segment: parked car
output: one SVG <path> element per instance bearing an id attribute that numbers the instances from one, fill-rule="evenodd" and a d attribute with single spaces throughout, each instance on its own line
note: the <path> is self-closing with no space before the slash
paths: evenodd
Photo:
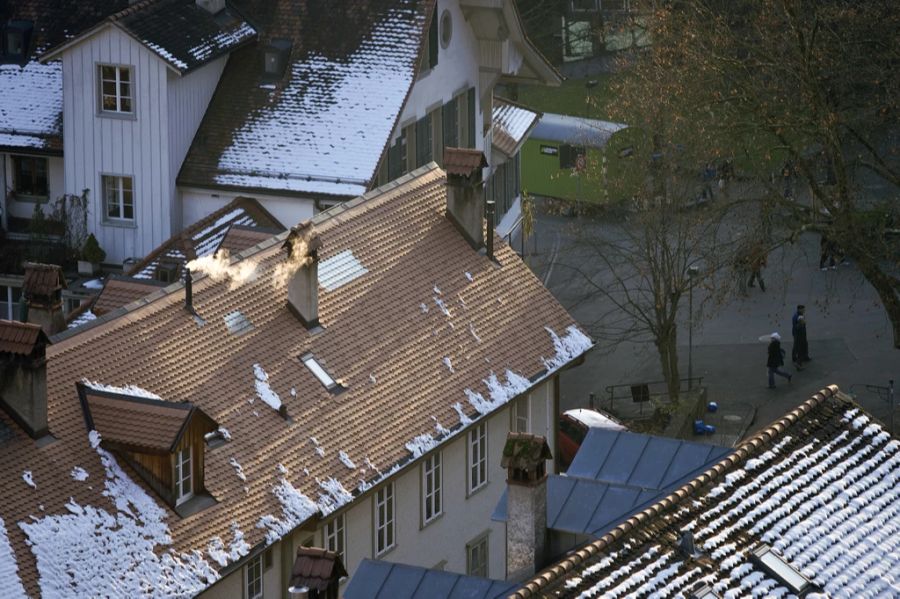
<path id="1" fill-rule="evenodd" d="M 558 436 L 559 458 L 560 471 L 566 470 L 573 460 L 590 428 L 603 428 L 613 430 L 628 430 L 625 426 L 611 415 L 588 409 L 574 409 L 564 412 L 560 419 Z"/>

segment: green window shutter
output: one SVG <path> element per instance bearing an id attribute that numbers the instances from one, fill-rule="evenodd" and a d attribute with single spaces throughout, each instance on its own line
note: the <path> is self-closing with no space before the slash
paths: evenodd
<path id="1" fill-rule="evenodd" d="M 428 37 L 428 64 L 429 68 L 434 68 L 438 63 L 438 57 L 439 51 L 438 42 L 439 44 L 438 29 L 437 7 L 436 5 L 429 28 Z"/>
<path id="2" fill-rule="evenodd" d="M 442 107 L 443 135 L 443 143 L 444 147 L 459 147 L 458 122 L 458 117 L 457 102 L 453 99 Z"/>
<path id="3" fill-rule="evenodd" d="M 404 173 L 406 165 L 406 148 L 405 131 L 403 131 L 396 141 L 394 145 L 390 147 L 388 154 L 388 179 L 393 180 L 399 177 Z"/>
<path id="4" fill-rule="evenodd" d="M 430 118 L 427 116 L 416 122 L 416 166 L 418 167 L 427 163 L 432 159 L 431 152 L 432 147 L 431 126 Z"/>
<path id="5" fill-rule="evenodd" d="M 468 108 L 467 112 L 468 122 L 468 130 L 469 134 L 468 143 L 469 148 L 476 148 L 476 119 L 475 88 L 469 88 L 467 98 Z"/>

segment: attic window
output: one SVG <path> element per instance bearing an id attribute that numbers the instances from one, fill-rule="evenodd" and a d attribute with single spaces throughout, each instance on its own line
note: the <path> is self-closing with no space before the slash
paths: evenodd
<path id="1" fill-rule="evenodd" d="M 772 549 L 769 545 L 762 543 L 751 550 L 753 559 L 765 570 L 793 593 L 799 595 L 808 589 L 812 585 L 811 581 Z"/>
<path id="2" fill-rule="evenodd" d="M 713 590 L 710 586 L 705 585 L 690 595 L 691 599 L 721 599 L 721 596 Z"/>
<path id="3" fill-rule="evenodd" d="M 238 336 L 250 331 L 253 329 L 253 325 L 249 320 L 242 312 L 235 310 L 223 316 L 228 331 L 233 335 Z"/>
<path id="4" fill-rule="evenodd" d="M 312 354 L 306 353 L 300 359 L 319 381 L 321 383 L 330 391 L 334 390 L 340 386 L 337 383 L 325 370 L 314 357 Z"/>
<path id="5" fill-rule="evenodd" d="M 0 56 L 6 61 L 24 61 L 28 53 L 28 49 L 33 26 L 32 21 L 16 20 L 12 20 L 0 29 Z"/>
<path id="6" fill-rule="evenodd" d="M 163 260 L 158 264 L 157 268 L 156 279 L 164 283 L 174 283 L 178 281 L 178 276 L 179 264 L 174 261 Z"/>
<path id="7" fill-rule="evenodd" d="M 267 79 L 280 79 L 283 77 L 289 58 L 292 46 L 292 42 L 284 38 L 276 38 L 267 47 L 264 52 L 264 72 Z"/>

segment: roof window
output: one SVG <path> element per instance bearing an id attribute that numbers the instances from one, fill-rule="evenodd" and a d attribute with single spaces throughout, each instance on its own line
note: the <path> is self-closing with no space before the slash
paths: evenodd
<path id="1" fill-rule="evenodd" d="M 324 386 L 330 391 L 335 391 L 341 387 L 334 379 L 320 364 L 310 352 L 301 356 L 300 358 L 303 363 Z"/>
<path id="2" fill-rule="evenodd" d="M 753 560 L 769 574 L 790 590 L 793 594 L 800 595 L 811 588 L 812 582 L 777 553 L 768 544 L 762 543 L 751 550 Z"/>
<path id="3" fill-rule="evenodd" d="M 0 62 L 24 62 L 27 56 L 33 25 L 32 21 L 18 20 L 11 20 L 0 28 Z"/>
<path id="4" fill-rule="evenodd" d="M 249 320 L 242 312 L 235 310 L 223 316 L 228 331 L 233 335 L 238 336 L 250 331 L 253 329 L 253 325 Z"/>
<path id="5" fill-rule="evenodd" d="M 265 49 L 264 54 L 264 72 L 267 79 L 273 80 L 282 79 L 288 62 L 292 47 L 292 42 L 288 39 L 278 38 L 273 40 Z"/>

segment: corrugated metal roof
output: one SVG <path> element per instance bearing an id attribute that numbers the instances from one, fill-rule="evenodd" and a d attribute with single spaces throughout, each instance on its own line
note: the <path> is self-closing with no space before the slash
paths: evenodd
<path id="1" fill-rule="evenodd" d="M 545 113 L 532 131 L 530 138 L 541 140 L 600 148 L 604 147 L 614 133 L 628 126 L 623 124 L 551 113 Z"/>
<path id="2" fill-rule="evenodd" d="M 344 593 L 345 599 L 489 599 L 504 597 L 518 586 L 505 581 L 500 581 L 388 562 L 364 559 L 357 569 Z"/>

